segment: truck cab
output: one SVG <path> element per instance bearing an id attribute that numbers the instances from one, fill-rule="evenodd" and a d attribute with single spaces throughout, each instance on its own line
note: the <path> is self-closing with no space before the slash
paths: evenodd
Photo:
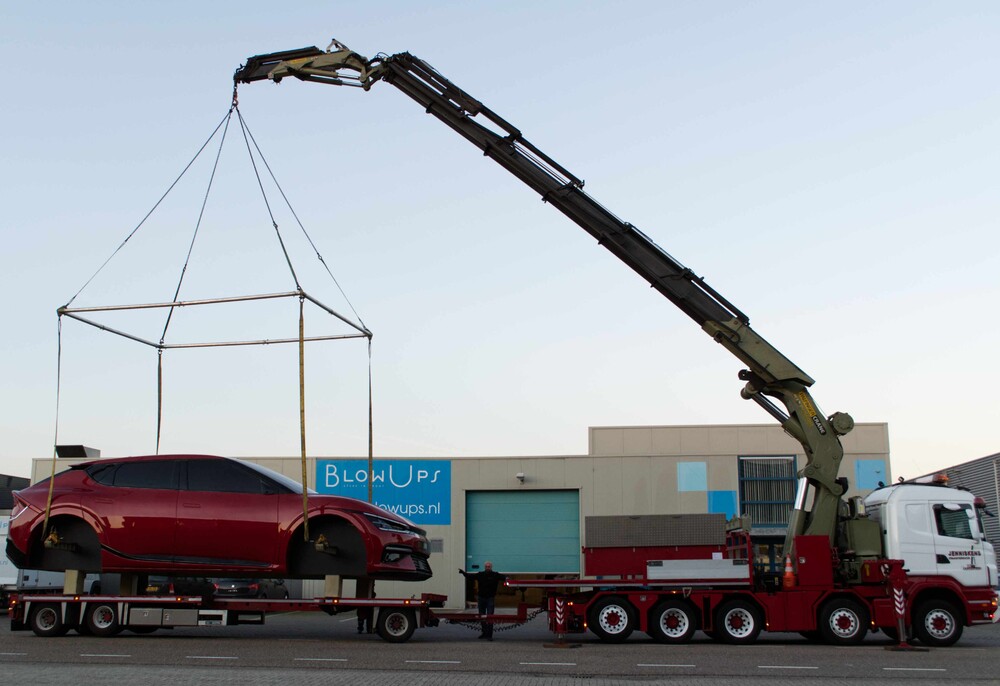
<path id="1" fill-rule="evenodd" d="M 971 492 L 943 486 L 940 481 L 926 483 L 907 483 L 881 488 L 871 493 L 864 501 L 869 518 L 879 523 L 884 541 L 885 558 L 903 560 L 905 570 L 910 577 L 929 576 L 944 576 L 952 578 L 964 587 L 996 587 L 998 580 L 995 547 L 986 539 L 981 519 L 982 511 Z"/>

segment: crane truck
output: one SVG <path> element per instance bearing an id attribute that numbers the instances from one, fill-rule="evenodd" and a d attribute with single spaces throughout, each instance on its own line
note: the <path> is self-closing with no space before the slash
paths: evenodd
<path id="1" fill-rule="evenodd" d="M 665 641 L 686 641 L 698 628 L 729 642 L 753 642 L 763 627 L 773 631 L 797 631 L 836 643 L 857 643 L 871 627 L 892 633 L 909 626 L 922 643 L 945 646 L 959 639 L 964 625 L 991 621 L 997 606 L 995 552 L 985 536 L 975 498 L 970 493 L 936 484 L 899 484 L 877 490 L 866 499 L 844 500 L 847 483 L 839 474 L 844 449 L 839 438 L 852 430 L 855 421 L 845 411 L 824 416 L 809 391 L 815 380 L 752 329 L 748 317 L 690 269 L 680 263 L 635 226 L 618 218 L 583 191 L 584 182 L 523 137 L 522 132 L 442 75 L 427 62 L 407 52 L 368 59 L 334 40 L 326 50 L 312 47 L 250 57 L 233 76 L 236 84 L 267 80 L 279 83 L 287 77 L 321 84 L 358 87 L 366 91 L 380 81 L 394 86 L 540 195 L 641 276 L 743 364 L 741 396 L 758 404 L 801 444 L 807 462 L 801 471 L 783 549 L 789 567 L 780 587 L 754 575 L 748 530 L 732 530 L 722 559 L 695 561 L 648 560 L 646 569 L 618 574 L 618 583 L 607 578 L 576 581 L 576 592 L 555 591 L 549 595 L 551 624 L 556 632 L 591 629 L 606 641 L 622 640 L 637 628 Z M 530 580 L 514 584 L 539 585 Z"/>
<path id="2" fill-rule="evenodd" d="M 293 77 L 304 81 L 369 89 L 379 81 L 395 86 L 566 215 L 698 324 L 703 331 L 743 363 L 741 396 L 758 404 L 801 444 L 807 462 L 800 473 L 784 545 L 785 573 L 777 577 L 754 566 L 750 528 L 736 520 L 713 545 L 692 547 L 701 553 L 684 556 L 682 547 L 654 541 L 624 549 L 584 547 L 584 575 L 576 579 L 525 579 L 506 582 L 510 587 L 543 589 L 549 627 L 558 637 L 590 630 L 605 642 L 622 642 L 638 629 L 665 643 L 685 643 L 699 630 L 718 640 L 738 644 L 753 643 L 763 631 L 798 633 L 834 644 L 853 645 L 878 630 L 902 642 L 914 638 L 930 646 L 948 646 L 959 640 L 964 627 L 993 621 L 997 611 L 997 567 L 995 551 L 984 535 L 982 502 L 971 493 L 936 481 L 902 483 L 881 487 L 864 498 L 844 498 L 848 483 L 839 474 L 844 451 L 840 438 L 853 430 L 853 419 L 845 412 L 823 415 L 808 390 L 815 381 L 750 327 L 749 318 L 694 272 L 677 261 L 635 226 L 619 219 L 584 192 L 583 182 L 530 142 L 520 131 L 417 57 L 405 52 L 368 59 L 334 41 L 326 51 L 315 47 L 251 56 L 233 75 L 236 84 Z M 406 641 L 417 627 L 471 619 L 468 615 L 443 611 L 445 597 L 426 595 L 418 599 L 357 599 L 326 597 L 300 601 L 69 595 L 64 597 L 15 595 L 11 607 L 11 629 L 31 628 L 37 635 L 59 635 L 75 625 L 104 636 L 128 627 L 142 632 L 160 627 L 261 622 L 267 612 L 319 610 L 330 613 L 367 606 L 379 609 L 377 632 L 388 642 Z M 528 612 L 522 603 L 517 615 L 475 616 L 473 620 L 525 622 Z"/>

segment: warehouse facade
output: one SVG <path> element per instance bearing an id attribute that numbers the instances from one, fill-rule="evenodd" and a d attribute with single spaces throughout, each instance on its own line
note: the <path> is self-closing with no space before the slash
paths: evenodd
<path id="1" fill-rule="evenodd" d="M 757 564 L 769 565 L 780 559 L 787 517 L 794 499 L 797 471 L 806 466 L 802 446 L 775 425 L 687 426 L 591 427 L 587 455 L 435 458 L 376 458 L 369 478 L 368 458 L 308 458 L 309 486 L 320 492 L 368 499 L 368 479 L 372 480 L 373 503 L 407 517 L 426 530 L 432 545 L 431 564 L 435 576 L 423 583 L 379 582 L 379 597 L 406 597 L 424 592 L 446 594 L 453 608 L 471 600 L 471 589 L 457 569 L 479 570 L 488 559 L 500 573 L 527 575 L 583 575 L 581 548 L 585 543 L 586 518 L 596 516 L 712 513 L 750 518 Z M 846 452 L 840 474 L 849 478 L 849 495 L 862 495 L 891 480 L 887 424 L 861 423 L 842 440 Z M 300 481 L 302 472 L 299 457 L 245 458 Z M 35 460 L 33 481 L 47 477 L 51 467 L 50 460 Z M 322 595 L 322 582 L 303 581 L 303 596 Z M 60 467 L 82 460 L 59 459 Z M 344 595 L 354 593 L 349 582 Z"/>

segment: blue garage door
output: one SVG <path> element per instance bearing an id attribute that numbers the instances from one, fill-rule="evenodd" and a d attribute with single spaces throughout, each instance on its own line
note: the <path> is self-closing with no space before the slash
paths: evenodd
<path id="1" fill-rule="evenodd" d="M 504 573 L 559 574 L 579 574 L 580 568 L 579 491 L 560 490 L 556 491 L 494 491 L 466 492 L 466 568 L 471 571 L 480 571 L 485 561 L 492 561 L 496 571 Z"/>

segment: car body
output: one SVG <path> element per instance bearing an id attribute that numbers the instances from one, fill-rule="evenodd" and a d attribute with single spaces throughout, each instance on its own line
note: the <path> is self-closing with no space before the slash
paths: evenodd
<path id="1" fill-rule="evenodd" d="M 49 479 L 14 493 L 7 546 L 8 557 L 20 568 L 221 577 L 286 578 L 322 578 L 330 574 L 345 577 L 420 581 L 430 577 L 429 546 L 425 531 L 399 516 L 357 499 L 306 492 L 308 521 L 303 513 L 303 488 L 299 483 L 264 467 L 236 459 L 206 455 L 163 455 L 102 459 L 78 464 L 54 476 L 48 531 L 43 531 Z"/>
<path id="2" fill-rule="evenodd" d="M 278 599 L 289 599 L 289 593 L 283 579 L 251 578 L 220 578 L 213 580 L 213 593 L 215 598 L 255 598 Z"/>

